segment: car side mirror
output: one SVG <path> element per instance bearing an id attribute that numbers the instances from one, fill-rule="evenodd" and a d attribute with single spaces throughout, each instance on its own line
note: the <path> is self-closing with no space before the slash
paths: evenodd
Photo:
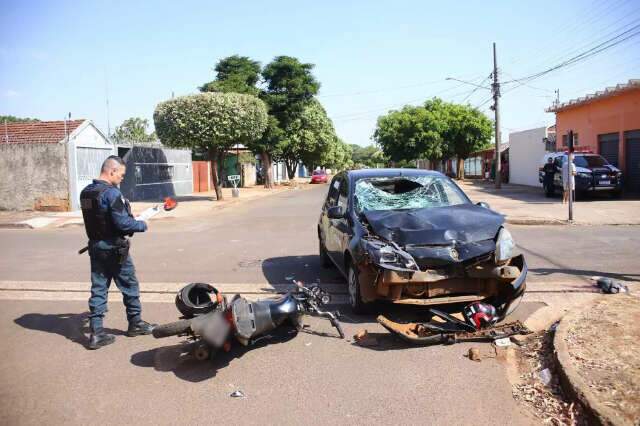
<path id="1" fill-rule="evenodd" d="M 344 213 L 342 207 L 343 206 L 333 206 L 328 209 L 327 214 L 328 218 L 331 219 L 340 219 L 344 218 Z"/>
<path id="2" fill-rule="evenodd" d="M 475 204 L 477 205 L 484 208 L 489 209 L 490 209 L 490 207 L 488 203 L 484 202 L 479 202 Z"/>

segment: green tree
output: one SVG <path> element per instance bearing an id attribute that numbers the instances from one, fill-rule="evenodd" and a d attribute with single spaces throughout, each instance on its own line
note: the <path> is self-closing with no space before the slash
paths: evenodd
<path id="1" fill-rule="evenodd" d="M 377 125 L 373 138 L 382 149 L 384 153 L 392 162 L 409 161 L 420 158 L 437 159 L 443 155 L 443 144 L 442 133 L 445 127 L 443 112 L 440 108 L 427 108 L 420 106 L 406 106 L 399 111 L 391 111 L 386 115 L 378 118 Z"/>
<path id="2" fill-rule="evenodd" d="M 448 103 L 445 104 L 446 126 L 442 134 L 446 144 L 444 154 L 445 158 L 449 158 L 453 156 L 457 156 L 457 173 L 458 179 L 464 179 L 464 160 L 468 158 L 471 153 L 488 148 L 492 145 L 490 141 L 493 134 L 493 122 L 485 115 L 477 109 L 467 105 Z"/>
<path id="3" fill-rule="evenodd" d="M 347 144 L 336 136 L 329 146 L 329 149 L 321 156 L 320 165 L 336 171 L 340 171 L 353 168 L 354 164 L 352 157 L 353 155 L 353 150 L 352 145 Z"/>
<path id="4" fill-rule="evenodd" d="M 279 56 L 265 66 L 262 72 L 262 77 L 266 85 L 265 90 L 260 93 L 260 97 L 267 103 L 270 118 L 267 129 L 260 140 L 256 141 L 249 145 L 250 149 L 261 156 L 263 166 L 265 170 L 265 188 L 271 188 L 273 184 L 272 174 L 271 174 L 273 158 L 288 158 L 301 151 L 294 145 L 298 141 L 306 139 L 299 136 L 300 122 L 306 106 L 310 104 L 314 95 L 318 92 L 320 85 L 312 74 L 313 64 L 301 63 L 298 59 L 287 56 Z M 287 171 L 291 176 L 291 170 Z"/>
<path id="5" fill-rule="evenodd" d="M 289 179 L 294 179 L 296 167 L 299 161 L 311 168 L 321 163 L 326 156 L 337 144 L 337 137 L 332 123 L 321 104 L 313 98 L 295 119 L 291 120 L 289 124 L 284 130 L 284 137 L 279 146 L 278 157 L 285 162 Z"/>
<path id="6" fill-rule="evenodd" d="M 352 152 L 352 160 L 355 168 L 361 168 L 365 167 L 370 168 L 376 168 L 387 163 L 387 159 L 385 159 L 382 151 L 376 145 L 370 145 L 365 147 L 355 144 L 351 144 Z"/>
<path id="7" fill-rule="evenodd" d="M 152 142 L 156 140 L 156 136 L 155 133 L 148 134 L 147 129 L 149 124 L 148 120 L 136 117 L 132 117 L 127 119 L 119 126 L 115 130 L 111 137 L 114 142 L 122 144 L 131 144 Z"/>
<path id="8" fill-rule="evenodd" d="M 158 104 L 154 113 L 154 121 L 157 133 L 161 141 L 168 146 L 198 148 L 206 148 L 212 165 L 211 171 L 217 199 L 222 201 L 223 197 L 218 176 L 218 163 L 223 160 L 225 151 L 229 149 L 233 144 L 240 143 L 247 145 L 260 138 L 267 127 L 267 110 L 263 102 L 254 96 L 232 93 L 203 93 L 171 99 Z"/>
<path id="9" fill-rule="evenodd" d="M 256 86 L 260 78 L 261 67 L 259 62 L 244 56 L 234 55 L 221 60 L 215 65 L 216 76 L 215 80 L 205 84 L 199 88 L 201 92 L 212 92 L 237 93 L 248 94 L 256 96 L 259 94 L 259 90 Z"/>
<path id="10" fill-rule="evenodd" d="M 35 122 L 39 122 L 40 120 L 39 119 L 31 118 L 23 118 L 10 115 L 0 115 L 0 123 L 5 123 L 3 122 L 12 123 L 17 123 L 21 122 L 24 123 Z"/>

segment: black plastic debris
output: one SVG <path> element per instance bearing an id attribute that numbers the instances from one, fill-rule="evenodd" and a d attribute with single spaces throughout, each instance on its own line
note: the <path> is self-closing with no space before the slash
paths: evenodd
<path id="1" fill-rule="evenodd" d="M 616 294 L 621 292 L 628 293 L 628 287 L 620 282 L 606 277 L 595 277 L 597 286 L 601 289 L 603 293 L 612 294 Z"/>

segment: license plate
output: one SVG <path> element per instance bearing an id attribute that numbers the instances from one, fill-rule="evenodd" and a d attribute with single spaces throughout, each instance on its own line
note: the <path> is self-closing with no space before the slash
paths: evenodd
<path id="1" fill-rule="evenodd" d="M 610 180 L 600 180 L 599 183 L 601 185 L 610 185 Z"/>

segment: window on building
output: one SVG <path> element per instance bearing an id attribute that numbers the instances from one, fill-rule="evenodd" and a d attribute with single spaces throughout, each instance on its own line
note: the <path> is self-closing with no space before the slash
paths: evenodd
<path id="1" fill-rule="evenodd" d="M 566 133 L 562 138 L 562 145 L 563 147 L 567 147 L 568 145 L 568 136 Z M 574 132 L 573 137 L 574 135 L 574 146 L 578 146 L 579 144 L 578 132 Z"/>
<path id="2" fill-rule="evenodd" d="M 140 165 L 136 165 L 135 168 L 135 177 L 136 185 L 141 184 L 143 183 L 142 172 L 142 166 Z"/>
<path id="3" fill-rule="evenodd" d="M 170 181 L 173 179 L 174 173 L 174 166 L 170 165 L 159 165 L 159 181 Z"/>

